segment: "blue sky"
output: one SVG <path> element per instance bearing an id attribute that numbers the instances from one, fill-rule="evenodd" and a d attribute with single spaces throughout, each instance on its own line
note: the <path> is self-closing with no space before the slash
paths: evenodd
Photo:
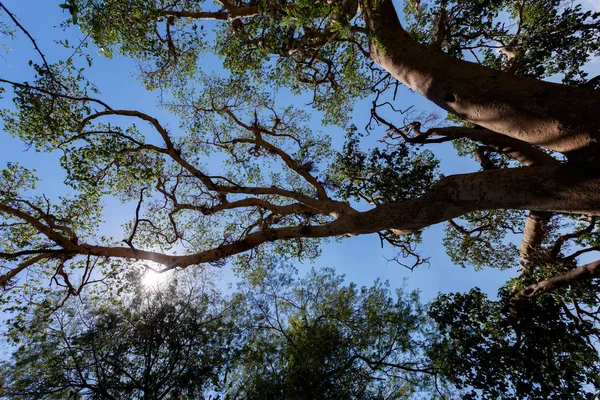
<path id="1" fill-rule="evenodd" d="M 382 249 L 377 234 L 344 239 L 341 243 L 333 240 L 323 247 L 323 254 L 314 266 L 329 266 L 346 275 L 347 280 L 362 285 L 368 285 L 378 278 L 390 281 L 392 287 L 402 286 L 405 279 L 407 288 L 420 290 L 424 301 L 432 299 L 439 292 L 465 291 L 476 286 L 493 296 L 501 284 L 516 271 L 487 270 L 476 272 L 471 268 L 461 269 L 449 260 L 442 245 L 443 226 L 437 225 L 426 230 L 420 250 L 423 255 L 432 257 L 430 267 L 422 266 L 411 272 L 395 263 L 386 261 L 394 255 L 389 245 Z M 116 108 L 136 109 L 153 115 L 166 125 L 176 127 L 179 122 L 165 111 L 156 107 L 158 93 L 148 93 L 132 76 L 135 72 L 135 61 L 120 57 L 110 60 L 98 56 L 93 66 L 85 75 L 101 89 L 102 98 Z M 20 16 L 21 22 L 31 33 L 50 62 L 56 61 L 71 52 L 57 46 L 53 40 L 68 38 L 71 43 L 75 43 L 83 37 L 71 27 L 67 32 L 56 26 L 68 16 L 58 6 L 58 2 L 43 0 L 10 0 L 3 2 L 12 12 Z M 55 197 L 69 190 L 63 183 L 65 175 L 58 165 L 56 155 L 37 153 L 27 149 L 20 141 L 12 139 L 4 133 L 0 133 L 0 166 L 10 161 L 18 161 L 28 167 L 37 169 L 39 175 L 43 180 L 38 190 L 50 197 Z M 0 77 L 17 81 L 31 80 L 30 69 L 26 67 L 29 59 L 40 62 L 31 44 L 18 31 L 16 41 L 5 40 L 10 49 L 0 62 Z M 436 154 L 441 160 L 444 174 L 475 171 L 479 168 L 474 162 L 458 158 L 450 145 L 442 144 L 434 148 Z M 107 199 L 108 218 L 104 228 L 108 234 L 121 234 L 120 225 L 131 216 L 132 205 L 124 206 L 113 200 Z M 432 105 L 403 87 L 398 94 L 401 99 L 401 107 L 415 106 L 418 110 L 433 111 Z M 336 128 L 322 126 L 316 117 L 311 123 L 314 128 L 329 132 L 336 138 L 335 142 L 341 143 L 343 132 Z M 357 122 L 366 114 L 366 108 L 359 105 L 355 114 Z M 207 69 L 216 66 L 212 58 L 206 62 Z M 313 266 L 312 264 L 297 265 L 300 270 Z M 231 275 L 225 271 L 225 279 L 231 279 Z M 364 126 L 364 120 L 356 125 Z"/>

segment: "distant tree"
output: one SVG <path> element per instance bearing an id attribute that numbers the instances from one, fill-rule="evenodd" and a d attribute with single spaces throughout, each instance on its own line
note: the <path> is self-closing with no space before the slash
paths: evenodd
<path id="1" fill-rule="evenodd" d="M 10 360 L 0 364 L 0 397 L 10 399 L 203 399 L 206 392 L 221 389 L 224 370 L 237 350 L 236 344 L 239 337 L 235 323 L 236 304 L 223 302 L 215 289 L 204 277 L 179 274 L 177 279 L 159 288 L 144 288 L 138 281 L 135 291 L 100 304 L 84 296 L 81 303 L 75 297 L 49 318 L 44 307 L 20 329 L 13 329 L 11 333 L 18 341 L 19 346 Z"/>
<path id="2" fill-rule="evenodd" d="M 267 272 L 258 272 L 242 288 L 248 300 L 247 326 L 253 327 L 228 390 L 228 397 L 234 399 L 363 399 L 412 398 L 418 393 L 426 393 L 428 398 L 443 398 L 448 389 L 442 380 L 438 378 L 438 371 L 425 356 L 425 348 L 430 340 L 426 313 L 419 303 L 417 293 L 405 293 L 399 288 L 393 294 L 387 285 L 378 281 L 373 286 L 360 288 L 353 284 L 344 285 L 343 278 L 330 269 L 312 270 L 303 279 L 297 279 L 293 270 L 286 268 L 274 268 Z"/>
<path id="3" fill-rule="evenodd" d="M 43 307 L 19 328 L 12 328 L 13 342 L 20 344 L 11 359 L 0 364 L 0 397 L 12 399 L 48 398 L 125 399 L 194 399 L 213 398 L 236 399 L 364 399 L 409 398 L 417 393 L 426 393 L 433 398 L 443 397 L 450 389 L 426 356 L 426 347 L 434 337 L 416 293 L 407 294 L 398 289 L 394 296 L 387 285 L 377 282 L 373 286 L 358 288 L 354 284 L 347 285 L 331 269 L 313 270 L 303 279 L 297 279 L 295 271 L 286 265 L 253 272 L 249 283 L 243 283 L 229 302 L 223 301 L 206 276 L 190 278 L 190 274 L 175 273 L 172 281 L 150 289 L 136 282 L 135 290 L 113 297 L 110 302 L 92 302 L 86 297 L 79 303 L 74 297 L 49 318 Z"/>

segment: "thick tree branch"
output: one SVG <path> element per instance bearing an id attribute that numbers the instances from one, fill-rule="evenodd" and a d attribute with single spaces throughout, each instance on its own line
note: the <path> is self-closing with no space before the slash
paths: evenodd
<path id="1" fill-rule="evenodd" d="M 469 128 L 457 126 L 449 127 L 431 128 L 424 132 L 416 130 L 417 136 L 409 140 L 417 143 L 426 141 L 427 138 L 434 136 L 440 136 L 452 139 L 466 138 L 490 147 L 525 166 L 542 165 L 550 165 L 560 163 L 555 158 L 531 144 L 511 137 L 494 132 L 484 128 Z"/>
<path id="2" fill-rule="evenodd" d="M 509 157 L 518 161 L 524 166 L 545 165 L 558 165 L 560 162 L 545 152 L 530 144 L 507 136 L 496 133 L 484 128 L 473 129 L 464 127 L 444 127 L 440 128 L 432 128 L 425 132 L 418 132 L 415 141 L 432 136 L 442 136 L 454 139 L 461 138 L 468 138 L 483 144 Z M 520 263 L 523 269 L 529 269 L 535 260 L 535 254 L 543 238 L 547 222 L 551 216 L 551 213 L 535 211 L 531 211 L 525 222 L 523 238 L 519 249 L 520 255 Z"/>
<path id="3" fill-rule="evenodd" d="M 52 241 L 66 250 L 71 250 L 75 244 L 70 238 L 64 236 L 57 227 L 48 226 L 40 221 L 41 215 L 40 217 L 36 217 L 25 212 L 15 207 L 10 206 L 0 202 L 0 211 L 17 218 L 25 222 Z"/>
<path id="4" fill-rule="evenodd" d="M 71 253 L 104 257 L 151 260 L 164 265 L 168 269 L 218 261 L 254 248 L 268 242 L 296 238 L 320 238 L 336 236 L 374 233 L 392 229 L 402 234 L 414 232 L 428 226 L 454 218 L 473 211 L 491 209 L 522 209 L 593 214 L 600 215 L 600 175 L 591 170 L 580 171 L 572 167 L 559 165 L 495 170 L 476 173 L 450 176 L 442 179 L 427 193 L 418 198 L 397 203 L 382 204 L 369 211 L 343 214 L 334 221 L 321 225 L 310 226 L 306 225 L 263 229 L 249 234 L 239 240 L 194 254 L 176 256 L 125 247 L 112 247 L 75 243 L 40 222 L 36 218 L 1 204 L 0 211 L 6 212 L 29 223 L 40 232 Z"/>
<path id="5" fill-rule="evenodd" d="M 523 270 L 529 270 L 536 261 L 535 256 L 546 232 L 547 223 L 552 215 L 552 213 L 536 211 L 530 211 L 530 212 L 525 222 L 523 237 L 519 248 L 520 256 L 520 264 Z"/>
<path id="6" fill-rule="evenodd" d="M 392 368 L 410 372 L 423 373 L 434 375 L 438 372 L 437 368 L 432 366 L 430 367 L 428 366 L 420 368 L 416 368 L 409 365 L 411 364 L 402 364 L 387 362 L 383 359 L 379 360 L 372 360 L 364 356 L 359 354 L 354 354 L 349 360 L 346 364 L 346 367 L 350 367 L 354 362 L 356 360 L 360 360 L 364 362 L 373 370 L 377 370 L 382 367 Z"/>
<path id="7" fill-rule="evenodd" d="M 600 246 L 591 246 L 593 247 L 589 247 L 582 249 L 578 250 L 571 254 L 562 258 L 561 257 L 561 261 L 572 261 L 576 259 L 578 257 L 584 254 L 595 251 L 600 251 Z"/>
<path id="8" fill-rule="evenodd" d="M 564 153 L 569 153 L 588 148 L 595 143 L 600 126 L 600 91 L 558 84 L 514 75 L 455 58 L 435 48 L 418 43 L 402 28 L 392 0 L 362 0 L 362 7 L 365 23 L 372 33 L 370 37 L 371 58 L 398 80 L 444 109 L 485 128 L 526 142 Z"/>
<path id="9" fill-rule="evenodd" d="M 467 138 L 486 145 L 507 156 L 518 161 L 524 166 L 545 165 L 558 165 L 559 161 L 543 151 L 528 143 L 503 135 L 496 133 L 484 128 L 473 129 L 464 127 L 444 127 L 440 128 L 432 128 L 425 132 L 418 132 L 417 140 L 422 137 L 427 137 L 438 135 L 453 138 Z M 526 219 L 523 237 L 519 250 L 520 254 L 520 263 L 523 269 L 529 269 L 534 261 L 536 251 L 541 243 L 545 231 L 545 227 L 552 213 L 532 211 Z"/>

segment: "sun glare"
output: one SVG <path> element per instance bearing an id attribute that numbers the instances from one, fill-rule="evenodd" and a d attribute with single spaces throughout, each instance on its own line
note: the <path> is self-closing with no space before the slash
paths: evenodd
<path id="1" fill-rule="evenodd" d="M 163 281 L 164 283 L 165 278 L 164 274 L 160 274 L 152 270 L 147 270 L 144 274 L 142 278 L 142 284 L 147 287 L 154 287 L 159 286 Z"/>

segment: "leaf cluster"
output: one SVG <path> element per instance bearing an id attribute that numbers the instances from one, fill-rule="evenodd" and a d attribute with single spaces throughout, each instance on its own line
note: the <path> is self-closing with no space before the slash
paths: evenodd
<path id="1" fill-rule="evenodd" d="M 477 288 L 463 294 L 440 295 L 432 304 L 429 313 L 438 326 L 443 339 L 430 348 L 430 357 L 439 362 L 444 374 L 460 388 L 465 388 L 470 392 L 465 398 L 502 399 L 535 399 L 542 398 L 553 399 L 572 398 L 581 399 L 594 398 L 592 390 L 598 390 L 597 371 L 599 359 L 593 344 L 580 335 L 576 325 L 563 314 L 560 301 L 551 296 L 544 296 L 534 303 L 527 304 L 526 313 L 517 318 L 509 313 L 507 307 L 508 292 L 501 292 L 499 301 L 490 300 Z"/>
<path id="2" fill-rule="evenodd" d="M 362 151 L 360 144 L 360 135 L 355 126 L 351 126 L 347 132 L 343 150 L 337 154 L 330 170 L 329 177 L 330 181 L 337 189 L 338 196 L 345 200 L 353 199 L 357 201 L 363 199 L 372 204 L 379 204 L 388 203 L 415 198 L 427 191 L 439 176 L 437 169 L 439 164 L 432 152 L 426 150 L 419 152 L 405 143 L 401 143 L 396 146 L 382 149 L 376 147 L 369 152 Z"/>

